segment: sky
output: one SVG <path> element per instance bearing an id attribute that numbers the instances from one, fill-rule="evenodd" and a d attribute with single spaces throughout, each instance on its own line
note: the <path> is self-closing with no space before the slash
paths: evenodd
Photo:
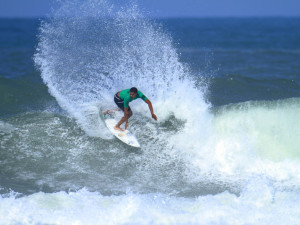
<path id="1" fill-rule="evenodd" d="M 256 17 L 279 16 L 300 16 L 300 0 L 135 0 L 144 14 L 150 17 Z M 0 0 L 0 17 L 41 17 L 50 12 L 51 7 L 53 0 Z M 118 0 L 118 2 L 126 3 L 130 0 Z"/>

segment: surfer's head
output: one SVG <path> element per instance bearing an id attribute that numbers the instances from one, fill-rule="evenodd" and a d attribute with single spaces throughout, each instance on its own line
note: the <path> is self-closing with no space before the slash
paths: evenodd
<path id="1" fill-rule="evenodd" d="M 135 98 L 137 94 L 137 88 L 136 87 L 132 87 L 130 90 L 130 96 L 131 98 Z"/>

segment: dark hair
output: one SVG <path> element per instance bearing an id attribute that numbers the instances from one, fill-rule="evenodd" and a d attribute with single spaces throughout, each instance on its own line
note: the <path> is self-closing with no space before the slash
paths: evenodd
<path id="1" fill-rule="evenodd" d="M 137 93 L 137 88 L 136 87 L 132 87 L 130 90 L 130 92 Z"/>

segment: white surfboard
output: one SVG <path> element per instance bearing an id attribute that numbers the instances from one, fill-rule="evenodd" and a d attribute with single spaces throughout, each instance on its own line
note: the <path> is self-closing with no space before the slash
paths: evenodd
<path id="1" fill-rule="evenodd" d="M 140 148 L 140 145 L 137 139 L 128 129 L 123 131 L 115 130 L 114 127 L 118 122 L 113 116 L 109 115 L 105 115 L 100 111 L 102 113 L 104 121 L 106 125 L 112 134 L 120 140 L 126 144 L 130 146 Z"/>

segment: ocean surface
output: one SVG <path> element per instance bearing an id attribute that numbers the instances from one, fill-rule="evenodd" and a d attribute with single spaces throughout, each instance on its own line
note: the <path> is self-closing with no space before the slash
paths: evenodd
<path id="1" fill-rule="evenodd" d="M 144 17 L 136 5 L 119 9 L 104 1 L 86 1 L 62 1 L 60 6 L 47 18 L 35 19 L 0 19 L 0 224 L 222 224 L 300 224 L 300 18 L 195 18 L 151 19 Z M 117 91 L 135 86 L 151 100 L 159 122 L 152 121 L 148 106 L 139 100 L 130 103 L 133 113 L 129 128 L 137 137 L 142 147 L 138 149 L 132 148 L 120 142 L 109 133 L 99 115 L 99 108 L 114 108 L 113 96 Z"/>

